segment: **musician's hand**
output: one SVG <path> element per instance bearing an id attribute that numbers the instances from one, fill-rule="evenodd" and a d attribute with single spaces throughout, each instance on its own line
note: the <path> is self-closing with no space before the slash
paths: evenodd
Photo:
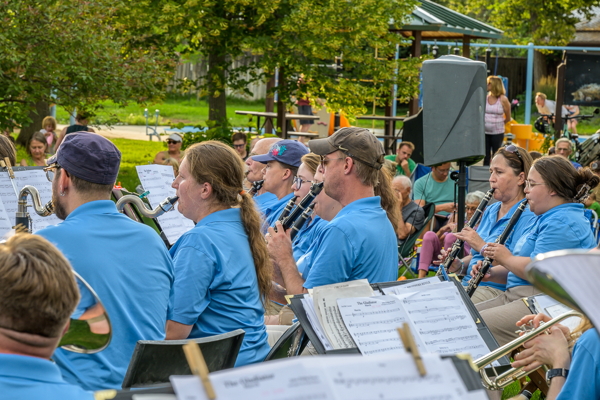
<path id="1" fill-rule="evenodd" d="M 530 340 L 524 343 L 524 350 L 514 356 L 515 362 L 511 363 L 513 367 L 523 367 L 527 371 L 531 371 L 536 369 L 543 365 L 549 365 L 553 368 L 569 368 L 571 359 L 567 340 L 563 332 L 559 327 L 554 326 L 549 328 L 550 334 L 541 334 Z"/>
<path id="2" fill-rule="evenodd" d="M 516 326 L 520 327 L 528 324 L 532 325 L 533 329 L 538 328 L 542 322 L 545 323 L 549 322 L 552 318 L 542 313 L 527 315 L 522 318 L 516 322 Z M 557 324 L 553 325 L 560 328 L 565 336 L 566 337 L 570 336 L 571 333 L 569 328 L 561 324 Z M 520 334 L 521 336 L 524 332 Z"/>
<path id="3" fill-rule="evenodd" d="M 483 256 L 488 257 L 494 260 L 496 264 L 500 264 L 505 265 L 507 260 L 513 254 L 505 246 L 495 243 L 488 243 L 486 248 L 485 248 Z"/>
<path id="4" fill-rule="evenodd" d="M 478 274 L 482 266 L 482 261 L 478 261 L 475 265 L 473 265 L 471 272 L 471 276 L 474 277 Z M 491 278 L 491 274 L 492 268 L 490 268 L 489 270 L 488 268 L 488 273 L 486 273 L 482 279 L 482 281 L 487 281 Z"/>
<path id="5" fill-rule="evenodd" d="M 479 252 L 482 246 L 486 243 L 478 234 L 475 230 L 467 226 L 466 226 L 459 232 L 455 233 L 456 237 L 466 242 L 474 249 Z"/>
<path id="6" fill-rule="evenodd" d="M 274 262 L 278 263 L 291 257 L 293 260 L 293 255 L 291 237 L 291 230 L 285 231 L 280 221 L 276 222 L 277 231 L 271 227 L 268 228 L 268 232 L 265 236 L 265 240 L 267 244 L 267 248 L 271 258 Z"/>

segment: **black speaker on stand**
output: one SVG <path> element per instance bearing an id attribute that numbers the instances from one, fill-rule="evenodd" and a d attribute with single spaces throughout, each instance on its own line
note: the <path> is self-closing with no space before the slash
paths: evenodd
<path id="1" fill-rule="evenodd" d="M 484 121 L 486 94 L 486 67 L 485 63 L 454 55 L 447 55 L 434 60 L 426 60 L 422 66 L 423 92 L 423 144 L 424 165 L 434 165 L 454 161 L 459 162 L 458 193 L 458 214 L 457 229 L 461 230 L 464 226 L 466 181 L 466 167 L 477 162 L 483 158 L 485 153 L 485 134 Z"/>

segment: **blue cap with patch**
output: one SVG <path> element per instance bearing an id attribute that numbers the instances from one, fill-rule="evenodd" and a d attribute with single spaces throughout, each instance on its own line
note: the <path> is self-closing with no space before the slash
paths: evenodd
<path id="1" fill-rule="evenodd" d="M 252 160 L 265 164 L 269 161 L 276 161 L 296 167 L 300 167 L 302 156 L 309 153 L 308 148 L 303 144 L 295 140 L 281 140 L 272 145 L 267 154 L 254 156 L 253 155 Z"/>
<path id="2" fill-rule="evenodd" d="M 119 172 L 121 157 L 121 153 L 114 144 L 107 139 L 95 133 L 85 132 L 70 133 L 65 137 L 56 154 L 47 160 L 48 166 L 57 163 L 69 173 L 85 181 L 98 184 L 113 185 Z"/>

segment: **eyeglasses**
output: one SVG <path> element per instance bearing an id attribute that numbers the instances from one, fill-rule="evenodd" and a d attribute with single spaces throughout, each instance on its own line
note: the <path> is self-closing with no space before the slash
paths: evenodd
<path id="1" fill-rule="evenodd" d="M 477 207 L 466 206 L 465 209 L 467 211 L 471 212 L 471 211 L 473 212 L 477 210 Z"/>
<path id="2" fill-rule="evenodd" d="M 169 140 L 167 140 L 166 143 L 169 144 L 175 144 L 180 143 L 179 141 Z"/>
<path id="3" fill-rule="evenodd" d="M 245 144 L 237 144 L 239 145 L 234 144 L 233 147 L 236 148 L 244 148 L 245 146 Z"/>
<path id="4" fill-rule="evenodd" d="M 321 162 L 320 162 L 322 167 L 325 168 L 329 162 L 336 160 L 339 160 L 347 158 L 345 157 L 341 157 L 328 159 L 324 157 L 326 156 L 320 156 Z"/>
<path id="5" fill-rule="evenodd" d="M 520 154 L 517 147 L 516 146 L 511 144 L 504 147 L 505 150 L 511 153 L 513 153 L 517 155 L 521 162 L 521 164 L 524 168 L 524 162 L 521 155 Z"/>
<path id="6" fill-rule="evenodd" d="M 298 191 L 301 187 L 303 183 L 312 182 L 310 181 L 301 179 L 301 178 L 297 176 L 293 178 L 293 183 L 296 187 L 296 188 Z"/>
<path id="7" fill-rule="evenodd" d="M 542 182 L 543 183 L 536 183 L 529 180 L 525 180 L 525 187 L 529 187 L 530 188 L 540 185 L 546 185 L 546 184 Z"/>
<path id="8" fill-rule="evenodd" d="M 48 181 L 53 182 L 53 180 L 56 174 L 56 172 L 61 166 L 56 163 L 42 169 L 45 171 Z"/>

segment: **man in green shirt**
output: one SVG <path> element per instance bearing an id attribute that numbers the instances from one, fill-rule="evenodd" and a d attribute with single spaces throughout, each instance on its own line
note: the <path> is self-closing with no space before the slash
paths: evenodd
<path id="1" fill-rule="evenodd" d="M 397 166 L 396 176 L 401 175 L 411 177 L 414 170 L 417 164 L 410 158 L 415 148 L 413 143 L 406 141 L 400 143 L 396 153 L 396 155 L 391 155 L 385 156 L 385 159 L 395 162 Z"/>

